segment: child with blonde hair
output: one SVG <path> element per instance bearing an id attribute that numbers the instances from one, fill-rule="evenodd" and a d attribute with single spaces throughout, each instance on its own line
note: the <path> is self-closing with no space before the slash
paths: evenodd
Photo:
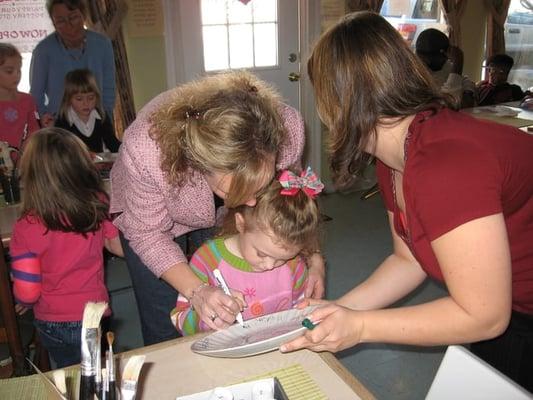
<path id="1" fill-rule="evenodd" d="M 292 308 L 297 301 L 303 298 L 308 275 L 305 258 L 318 250 L 318 230 L 320 218 L 316 197 L 323 189 L 323 185 L 315 174 L 309 168 L 298 175 L 289 170 L 284 170 L 257 198 L 257 204 L 253 207 L 244 205 L 234 209 L 226 216 L 224 227 L 220 236 L 203 244 L 194 254 L 190 262 L 191 268 L 205 285 L 217 286 L 213 271 L 218 268 L 235 296 L 244 308 L 243 315 L 244 320 Z M 194 294 L 188 300 L 183 294 L 178 296 L 176 307 L 171 314 L 171 318 L 178 331 L 185 335 L 190 335 L 210 328 L 198 316 L 190 302 Z M 218 317 L 214 310 L 210 317 L 213 322 Z"/>
<path id="2" fill-rule="evenodd" d="M 17 88 L 21 78 L 22 56 L 15 46 L 7 43 L 0 43 L 0 141 L 8 142 L 10 146 L 20 148 L 27 136 L 40 128 L 38 120 L 38 116 L 34 99 L 30 94 L 19 92 Z"/>
<path id="3" fill-rule="evenodd" d="M 60 128 L 47 128 L 40 131 L 29 139 L 21 159 L 21 169 L 24 193 L 20 218 L 14 226 L 10 249 L 12 260 L 13 291 L 17 302 L 17 312 L 22 313 L 25 307 L 33 306 L 36 327 L 42 343 L 59 368 L 80 362 L 81 328 L 84 307 L 87 302 L 110 301 L 104 281 L 103 247 L 119 256 L 123 255 L 117 231 L 109 217 L 109 201 L 98 172 L 85 146 L 79 138 Z"/>
<path id="4" fill-rule="evenodd" d="M 104 143 L 106 148 L 112 152 L 117 152 L 121 142 L 116 138 L 113 126 L 109 117 L 104 111 L 102 104 L 101 95 L 94 75 L 88 69 L 79 69 L 68 72 L 65 78 L 65 86 L 64 93 L 59 112 L 58 118 L 55 122 L 55 126 L 65 129 L 73 133 L 81 139 L 93 153 L 99 153 L 104 151 Z"/>

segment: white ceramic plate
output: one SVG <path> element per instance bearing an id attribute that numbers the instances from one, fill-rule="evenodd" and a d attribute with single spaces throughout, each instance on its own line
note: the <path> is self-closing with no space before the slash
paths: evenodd
<path id="1" fill-rule="evenodd" d="M 302 322 L 310 312 L 318 306 L 310 306 L 302 310 L 293 309 L 263 316 L 245 321 L 244 327 L 235 324 L 224 330 L 217 331 L 205 337 L 194 342 L 191 347 L 192 351 L 201 354 L 216 357 L 237 358 L 250 356 L 267 352 L 278 349 L 280 345 L 302 335 L 306 328 L 302 326 Z"/>

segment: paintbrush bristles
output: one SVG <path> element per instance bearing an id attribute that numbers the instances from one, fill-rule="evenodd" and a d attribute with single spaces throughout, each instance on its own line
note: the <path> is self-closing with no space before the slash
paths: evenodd
<path id="1" fill-rule="evenodd" d="M 58 370 L 54 370 L 52 373 L 53 379 L 56 386 L 59 391 L 60 391 L 65 397 L 67 393 L 66 380 L 65 371 L 62 369 Z"/>
<path id="2" fill-rule="evenodd" d="M 96 303 L 92 302 L 88 302 L 85 306 L 83 316 L 82 327 L 88 329 L 94 328 L 98 328 L 100 324 L 101 319 L 104 313 L 107 308 L 107 302 L 100 302 Z"/>
<path id="3" fill-rule="evenodd" d="M 109 348 L 113 348 L 112 347 L 114 340 L 114 333 L 110 331 L 108 331 L 106 335 Z"/>
<path id="4" fill-rule="evenodd" d="M 130 358 L 126 364 L 122 377 L 122 382 L 129 381 L 137 381 L 141 369 L 145 360 L 146 355 L 137 355 Z"/>

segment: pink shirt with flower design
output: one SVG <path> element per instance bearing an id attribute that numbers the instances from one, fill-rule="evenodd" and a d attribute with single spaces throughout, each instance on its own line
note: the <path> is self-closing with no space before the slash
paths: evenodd
<path id="1" fill-rule="evenodd" d="M 272 270 L 260 272 L 254 272 L 249 264 L 243 259 L 230 252 L 225 245 L 223 237 L 208 241 L 195 252 L 190 262 L 191 268 L 200 279 L 212 286 L 216 286 L 216 281 L 213 275 L 213 270 L 218 268 L 230 288 L 239 291 L 244 295 L 247 307 L 242 313 L 245 320 L 285 310 L 291 309 L 297 301 L 303 298 L 308 276 L 307 266 L 303 257 L 299 256 Z M 176 328 L 184 335 L 191 335 L 210 328 L 198 319 L 198 314 L 192 308 L 187 298 L 180 294 L 177 300 L 176 307 L 171 313 L 171 319 Z"/>

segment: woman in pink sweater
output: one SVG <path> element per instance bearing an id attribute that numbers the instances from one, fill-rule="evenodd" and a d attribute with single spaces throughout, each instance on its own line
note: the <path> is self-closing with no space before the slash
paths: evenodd
<path id="1" fill-rule="evenodd" d="M 175 305 L 177 292 L 188 298 L 204 323 L 212 329 L 220 329 L 234 322 L 236 316 L 241 310 L 240 303 L 217 288 L 205 286 L 190 268 L 187 259 L 187 242 L 200 245 L 211 233 L 205 229 L 214 227 L 216 220 L 215 198 L 219 197 L 230 208 L 243 204 L 254 206 L 256 194 L 272 180 L 276 170 L 299 165 L 304 143 L 303 121 L 297 111 L 281 102 L 272 89 L 249 73 L 233 72 L 209 77 L 182 86 L 157 96 L 140 111 L 135 121 L 126 131 L 118 158 L 111 173 L 112 185 L 111 212 L 118 214 L 114 224 L 119 228 L 140 314 L 144 341 L 146 345 L 177 337 L 177 332 L 167 317 Z M 310 276 L 306 296 L 322 297 L 324 290 L 324 262 L 318 253 L 309 258 Z M 214 322 L 209 318 L 214 312 L 219 316 Z"/>

